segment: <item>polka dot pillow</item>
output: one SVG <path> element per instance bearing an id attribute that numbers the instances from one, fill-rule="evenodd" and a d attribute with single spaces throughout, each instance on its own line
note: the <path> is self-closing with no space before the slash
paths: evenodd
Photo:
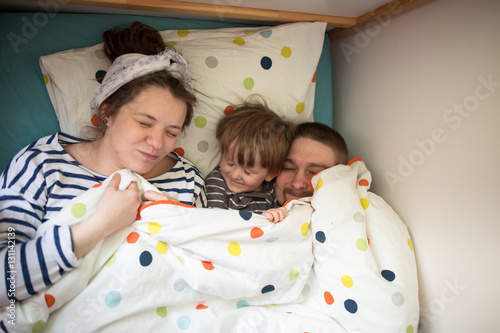
<path id="1" fill-rule="evenodd" d="M 302 22 L 271 27 L 227 28 L 208 30 L 170 30 L 160 32 L 167 46 L 181 53 L 188 62 L 197 96 L 198 103 L 192 123 L 178 141 L 176 151 L 191 160 L 205 176 L 219 163 L 220 157 L 218 146 L 215 136 L 215 129 L 219 119 L 232 110 L 234 106 L 243 102 L 251 95 L 259 95 L 263 97 L 270 108 L 287 119 L 296 123 L 313 120 L 316 69 L 322 51 L 326 22 Z M 102 43 L 91 47 L 66 51 L 40 57 L 40 65 L 46 84 L 47 89 L 62 131 L 75 136 L 81 136 L 85 126 L 92 126 L 93 122 L 89 104 L 110 65 L 103 52 Z"/>

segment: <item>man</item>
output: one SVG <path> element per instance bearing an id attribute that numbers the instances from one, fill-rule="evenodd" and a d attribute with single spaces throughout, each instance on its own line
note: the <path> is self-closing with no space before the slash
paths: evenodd
<path id="1" fill-rule="evenodd" d="M 310 186 L 310 180 L 313 175 L 323 170 L 338 164 L 347 164 L 348 152 L 347 145 L 342 137 L 338 132 L 327 126 L 320 123 L 312 122 L 307 122 L 299 125 L 282 170 L 276 179 L 275 191 L 278 202 L 282 205 L 288 200 L 312 196 L 312 189 Z"/>

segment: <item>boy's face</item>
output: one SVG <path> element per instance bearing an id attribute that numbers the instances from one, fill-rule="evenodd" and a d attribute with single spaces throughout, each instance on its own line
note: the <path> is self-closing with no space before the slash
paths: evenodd
<path id="1" fill-rule="evenodd" d="M 220 167 L 221 174 L 230 190 L 235 193 L 253 192 L 257 192 L 261 190 L 264 181 L 270 181 L 278 174 L 270 174 L 268 170 L 262 167 L 259 154 L 256 155 L 255 162 L 253 167 L 238 164 L 238 151 L 232 147 L 223 155 Z"/>

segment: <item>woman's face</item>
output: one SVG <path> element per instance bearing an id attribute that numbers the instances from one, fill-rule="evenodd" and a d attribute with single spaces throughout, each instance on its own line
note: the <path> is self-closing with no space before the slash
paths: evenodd
<path id="1" fill-rule="evenodd" d="M 126 168 L 143 175 L 148 172 L 169 153 L 173 150 L 180 135 L 187 111 L 186 103 L 182 100 L 173 96 L 168 89 L 156 87 L 150 87 L 141 92 L 133 101 L 122 106 L 114 116 L 107 118 L 107 128 L 103 140 L 109 154 L 109 160 L 115 170 Z"/>

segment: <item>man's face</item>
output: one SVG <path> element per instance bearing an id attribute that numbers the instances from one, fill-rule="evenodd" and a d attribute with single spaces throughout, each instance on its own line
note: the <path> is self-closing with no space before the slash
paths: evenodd
<path id="1" fill-rule="evenodd" d="M 275 190 L 278 202 L 282 205 L 288 200 L 311 196 L 312 194 L 312 189 L 310 185 L 310 180 L 314 174 L 335 165 L 335 154 L 331 148 L 317 141 L 307 138 L 298 138 L 293 141 L 281 173 L 277 176 L 276 181 Z"/>

